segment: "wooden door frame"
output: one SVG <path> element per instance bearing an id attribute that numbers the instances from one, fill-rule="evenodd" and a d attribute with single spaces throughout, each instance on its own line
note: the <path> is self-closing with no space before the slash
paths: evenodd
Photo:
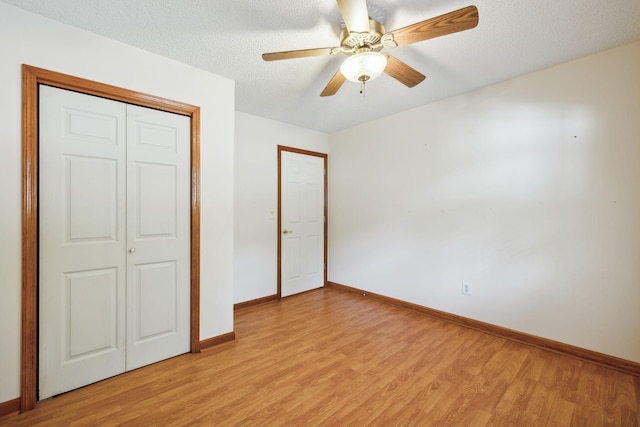
<path id="1" fill-rule="evenodd" d="M 190 352 L 195 353 L 200 351 L 199 331 L 200 319 L 200 108 L 195 106 L 43 69 L 22 64 L 22 280 L 21 327 L 21 385 L 20 408 L 22 412 L 33 409 L 37 404 L 38 326 L 38 243 L 39 239 L 38 224 L 38 142 L 39 85 L 46 85 L 182 115 L 190 117 L 191 121 L 191 267 L 190 300 Z"/>
<path id="2" fill-rule="evenodd" d="M 328 154 L 300 149 L 278 145 L 278 183 L 277 196 L 278 200 L 277 219 L 277 232 L 278 236 L 277 245 L 277 299 L 282 298 L 282 280 L 281 276 L 282 270 L 282 231 L 281 227 L 282 197 L 282 152 L 284 151 L 323 158 L 325 175 L 324 173 L 324 233 L 323 252 L 324 268 L 323 272 L 324 276 L 324 281 L 323 285 L 327 287 L 328 265 L 328 224 L 329 220 L 328 215 Z"/>

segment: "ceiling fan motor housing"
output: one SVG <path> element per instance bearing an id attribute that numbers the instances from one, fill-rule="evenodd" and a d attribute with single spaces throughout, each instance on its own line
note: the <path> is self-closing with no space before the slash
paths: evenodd
<path id="1" fill-rule="evenodd" d="M 345 27 L 342 31 L 341 36 L 341 46 L 345 53 L 350 52 L 356 53 L 363 49 L 379 51 L 384 47 L 380 42 L 385 32 L 384 26 L 377 21 L 370 19 L 369 21 L 370 31 L 361 33 L 355 32 L 349 32 Z"/>

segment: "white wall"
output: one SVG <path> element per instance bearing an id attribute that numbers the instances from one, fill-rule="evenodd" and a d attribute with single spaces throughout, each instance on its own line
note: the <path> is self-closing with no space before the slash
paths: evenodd
<path id="1" fill-rule="evenodd" d="M 0 276 L 2 292 L 0 302 L 0 403 L 19 397 L 21 243 L 21 64 L 27 64 L 92 80 L 200 106 L 201 116 L 202 221 L 201 228 L 201 340 L 233 331 L 233 160 L 234 82 L 108 39 L 28 13 L 0 2 L 0 176 L 1 180 L 0 205 Z"/>
<path id="2" fill-rule="evenodd" d="M 238 303 L 276 294 L 277 290 L 277 185 L 277 146 L 280 145 L 312 151 L 326 153 L 328 146 L 328 135 L 322 133 L 243 113 L 236 112 L 235 149 L 235 193 L 234 292 L 234 302 Z"/>
<path id="3" fill-rule="evenodd" d="M 640 41 L 457 97 L 448 99 L 331 135 L 329 163 L 330 227 L 329 280 L 633 361 L 640 362 Z M 473 296 L 461 295 L 462 281 L 471 281 Z"/>

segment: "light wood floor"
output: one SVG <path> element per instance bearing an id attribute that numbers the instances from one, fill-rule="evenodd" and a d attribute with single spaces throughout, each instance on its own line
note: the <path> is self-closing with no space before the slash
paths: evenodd
<path id="1" fill-rule="evenodd" d="M 235 327 L 237 340 L 196 355 L 189 354 L 134 371 L 57 397 L 42 403 L 32 412 L 0 419 L 0 425 L 136 425 L 241 425 L 245 426 L 272 425 L 391 426 L 396 425 L 455 426 L 638 426 L 640 422 L 640 379 L 601 367 L 437 320 L 412 311 L 377 302 L 358 295 L 331 289 L 323 289 L 236 311 Z"/>

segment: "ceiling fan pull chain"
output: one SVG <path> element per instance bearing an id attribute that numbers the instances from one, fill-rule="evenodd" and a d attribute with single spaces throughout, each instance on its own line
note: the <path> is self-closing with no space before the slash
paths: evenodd
<path id="1" fill-rule="evenodd" d="M 362 84 L 360 92 L 364 98 L 366 95 L 366 80 L 361 80 Z"/>

